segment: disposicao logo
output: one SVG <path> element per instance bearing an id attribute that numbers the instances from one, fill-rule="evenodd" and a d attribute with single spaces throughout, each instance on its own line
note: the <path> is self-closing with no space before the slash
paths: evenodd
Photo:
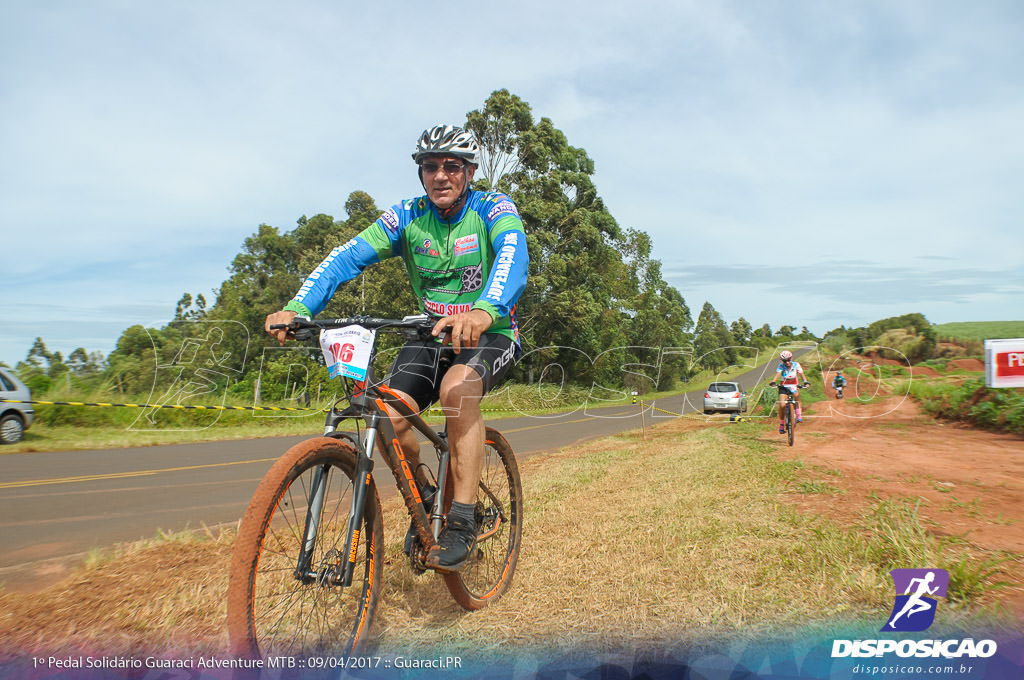
<path id="1" fill-rule="evenodd" d="M 945 570 L 934 568 L 924 569 L 895 569 L 890 572 L 897 594 L 890 614 L 880 632 L 920 632 L 928 629 L 934 622 L 938 604 L 936 597 L 946 598 L 950 575 Z M 943 640 L 931 639 L 904 639 L 834 640 L 831 657 L 882 657 L 888 654 L 894 654 L 900 657 L 935 658 L 985 658 L 993 656 L 997 650 L 997 643 L 992 640 L 977 640 L 968 638 Z"/>
<path id="2" fill-rule="evenodd" d="M 919 632 L 928 629 L 934 621 L 938 603 L 935 596 L 946 598 L 949 581 L 949 573 L 942 569 L 895 569 L 889 572 L 895 584 L 897 594 L 892 611 L 886 624 L 882 627 L 881 631 Z"/>

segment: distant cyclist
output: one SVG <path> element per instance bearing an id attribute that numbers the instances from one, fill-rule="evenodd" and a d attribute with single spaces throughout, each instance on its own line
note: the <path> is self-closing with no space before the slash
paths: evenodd
<path id="1" fill-rule="evenodd" d="M 844 389 L 846 385 L 846 380 L 840 368 L 835 376 L 832 383 L 835 393 L 837 399 L 842 397 Z"/>
<path id="2" fill-rule="evenodd" d="M 790 393 L 794 395 L 796 403 L 796 422 L 802 422 L 802 408 L 800 398 L 800 392 L 801 382 L 798 377 L 802 379 L 802 387 L 809 387 L 809 383 L 799 362 L 794 361 L 792 351 L 785 350 L 780 353 L 781 362 L 778 366 L 774 380 L 769 384 L 773 387 L 779 387 L 779 433 L 784 435 L 785 431 L 784 409 L 786 397 Z"/>

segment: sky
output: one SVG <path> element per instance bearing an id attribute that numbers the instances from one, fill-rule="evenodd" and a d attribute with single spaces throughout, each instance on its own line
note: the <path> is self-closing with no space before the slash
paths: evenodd
<path id="1" fill-rule="evenodd" d="M 519 95 L 595 161 L 597 189 L 620 226 L 649 232 L 666 280 L 682 293 L 695 316 L 708 300 L 726 319 L 810 328 L 815 333 L 918 311 L 934 322 L 1024 319 L 1024 39 L 1024 4 L 1014 0 L 977 2 L 651 1 L 472 3 L 187 0 L 171 3 L 0 0 L 0 360 L 12 365 L 24 358 L 36 336 L 66 356 L 77 347 L 109 354 L 125 327 L 166 325 L 184 292 L 212 298 L 244 240 L 263 223 L 290 231 L 301 216 L 325 213 L 343 220 L 345 200 L 353 190 L 367 191 L 382 208 L 422 192 L 409 154 L 422 129 L 443 122 L 459 124 L 497 88 Z"/>

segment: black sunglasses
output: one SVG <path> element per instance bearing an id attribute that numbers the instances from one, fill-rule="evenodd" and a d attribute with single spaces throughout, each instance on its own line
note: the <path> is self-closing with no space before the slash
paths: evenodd
<path id="1" fill-rule="evenodd" d="M 443 168 L 446 175 L 451 175 L 459 173 L 465 168 L 465 164 L 452 161 L 448 161 L 441 164 L 430 162 L 424 162 L 419 165 L 425 174 L 433 175 Z"/>

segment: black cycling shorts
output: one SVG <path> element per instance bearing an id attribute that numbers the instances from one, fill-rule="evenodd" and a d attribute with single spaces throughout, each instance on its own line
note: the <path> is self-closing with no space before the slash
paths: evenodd
<path id="1" fill-rule="evenodd" d="M 800 386 L 798 385 L 787 385 L 779 384 L 778 388 L 780 396 L 784 397 L 792 393 L 795 397 Z M 790 387 L 797 388 L 791 392 Z"/>
<path id="2" fill-rule="evenodd" d="M 482 394 L 487 394 L 504 376 L 515 360 L 518 348 L 514 341 L 503 335 L 492 333 L 483 333 L 476 348 L 464 348 L 456 355 L 450 345 L 444 345 L 432 340 L 410 342 L 403 347 L 389 370 L 385 382 L 391 389 L 401 391 L 411 396 L 421 411 L 439 399 L 440 386 L 443 378 L 452 365 L 465 364 L 473 368 L 483 382 Z"/>

